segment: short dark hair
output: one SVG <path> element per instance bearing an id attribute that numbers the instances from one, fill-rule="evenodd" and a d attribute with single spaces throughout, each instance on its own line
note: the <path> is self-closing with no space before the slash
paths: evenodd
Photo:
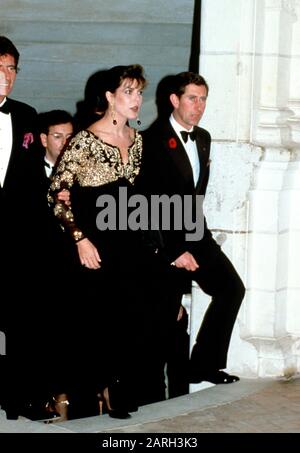
<path id="1" fill-rule="evenodd" d="M 0 55 L 10 55 L 14 57 L 16 68 L 17 69 L 18 64 L 20 55 L 17 49 L 11 40 L 4 36 L 0 36 Z"/>
<path id="2" fill-rule="evenodd" d="M 172 88 L 172 92 L 178 96 L 180 98 L 185 91 L 185 87 L 190 84 L 193 84 L 199 86 L 205 86 L 208 94 L 209 88 L 207 83 L 205 79 L 199 74 L 193 72 L 187 71 L 185 72 L 177 73 L 172 82 L 173 83 Z"/>
<path id="3" fill-rule="evenodd" d="M 73 125 L 73 118 L 71 114 L 67 111 L 63 110 L 50 110 L 52 111 L 43 112 L 38 115 L 38 127 L 39 133 L 43 133 L 47 135 L 49 132 L 49 128 L 54 125 L 70 123 Z"/>

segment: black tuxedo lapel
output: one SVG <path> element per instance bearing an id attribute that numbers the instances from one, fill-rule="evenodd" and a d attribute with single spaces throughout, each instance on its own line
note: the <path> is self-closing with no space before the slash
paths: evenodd
<path id="1" fill-rule="evenodd" d="M 12 169 L 14 168 L 15 162 L 17 159 L 18 139 L 18 116 L 15 112 L 11 112 L 12 130 L 12 147 L 9 160 L 8 163 L 6 174 L 4 181 L 4 187 L 7 180 L 8 179 Z"/>
<path id="2" fill-rule="evenodd" d="M 33 137 L 36 137 L 36 111 L 31 107 L 18 101 L 7 99 L 11 115 L 12 129 L 12 147 L 3 186 L 4 188 L 10 179 L 10 183 L 14 183 L 13 181 L 22 170 L 23 160 L 28 150 L 28 146 L 23 146 L 25 134 L 32 134 Z"/>
<path id="3" fill-rule="evenodd" d="M 200 163 L 200 173 L 198 181 L 196 185 L 196 192 L 198 192 L 202 184 L 204 178 L 207 173 L 207 167 L 209 163 L 209 161 L 210 143 L 202 132 L 202 129 L 198 128 L 195 128 L 197 149 Z"/>
<path id="4" fill-rule="evenodd" d="M 195 126 L 194 129 L 196 136 L 197 149 L 200 163 L 200 174 L 195 189 L 193 176 L 193 172 L 189 158 L 183 145 L 170 123 L 168 125 L 164 131 L 164 145 L 167 151 L 185 182 L 191 186 L 192 190 L 196 190 L 196 193 L 200 191 L 203 182 L 207 177 L 210 149 L 210 136 L 207 131 L 199 127 Z"/>
<path id="5" fill-rule="evenodd" d="M 171 158 L 177 169 L 187 184 L 194 186 L 193 173 L 189 158 L 183 145 L 180 139 L 177 135 L 175 131 L 169 122 L 169 124 L 165 131 L 164 139 L 164 145 L 168 154 Z"/>

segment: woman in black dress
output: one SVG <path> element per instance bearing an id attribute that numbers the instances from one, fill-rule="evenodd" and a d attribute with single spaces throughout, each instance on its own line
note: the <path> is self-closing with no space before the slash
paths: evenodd
<path id="1" fill-rule="evenodd" d="M 129 125 L 129 120 L 137 120 L 146 83 L 141 65 L 117 66 L 101 73 L 96 109 L 100 118 L 72 139 L 58 166 L 50 188 L 49 201 L 55 203 L 54 211 L 66 231 L 70 233 L 77 249 L 72 276 L 66 284 L 70 289 L 63 316 L 59 316 L 64 339 L 61 358 L 65 372 L 60 381 L 61 389 L 57 394 L 66 389 L 71 402 L 69 408 L 71 412 L 73 402 L 80 393 L 87 399 L 89 394 L 98 395 L 112 417 L 125 418 L 129 416 L 128 412 L 136 410 L 138 403 L 161 399 L 164 391 L 161 370 L 156 357 L 155 323 L 159 320 L 159 308 L 150 293 L 158 297 L 159 284 L 154 281 L 146 288 L 148 275 L 145 266 L 148 252 L 144 249 L 140 232 L 130 230 L 120 218 L 128 208 L 127 201 L 134 192 L 134 184 L 140 169 L 142 154 L 142 138 L 138 131 Z M 148 400 L 136 390 L 141 387 L 148 367 L 157 378 L 160 395 Z M 67 206 L 62 202 L 56 201 L 55 194 L 63 189 L 69 189 L 71 197 L 71 206 Z"/>

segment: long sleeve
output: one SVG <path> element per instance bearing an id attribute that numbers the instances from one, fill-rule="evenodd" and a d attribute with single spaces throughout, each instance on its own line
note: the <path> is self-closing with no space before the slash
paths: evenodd
<path id="1" fill-rule="evenodd" d="M 62 157 L 54 175 L 48 196 L 49 203 L 54 205 L 54 214 L 60 221 L 63 228 L 69 232 L 75 241 L 79 241 L 90 234 L 86 231 L 82 231 L 81 219 L 75 218 L 74 213 L 71 206 L 66 206 L 65 203 L 59 201 L 56 196 L 59 191 L 66 189 L 71 192 L 74 185 L 74 192 L 80 188 L 82 193 L 86 188 L 104 190 L 105 185 L 115 183 L 120 179 L 125 178 L 132 185 L 139 172 L 142 149 L 142 140 L 140 135 L 136 132 L 134 142 L 128 151 L 128 163 L 123 165 L 118 147 L 105 143 L 91 132 L 86 130 L 78 133 L 72 140 Z M 81 206 L 84 212 L 85 206 Z M 78 211 L 76 211 L 77 217 L 79 217 Z"/>
<path id="2" fill-rule="evenodd" d="M 79 164 L 82 157 L 82 153 L 78 151 L 75 139 L 73 139 L 62 157 L 54 175 L 48 194 L 48 200 L 50 204 L 54 206 L 54 214 L 59 220 L 64 230 L 68 231 L 71 236 L 74 240 L 76 242 L 84 238 L 84 234 L 77 226 L 71 206 L 67 206 L 64 202 L 59 201 L 57 198 L 57 193 L 64 189 L 71 190 L 78 178 Z"/>

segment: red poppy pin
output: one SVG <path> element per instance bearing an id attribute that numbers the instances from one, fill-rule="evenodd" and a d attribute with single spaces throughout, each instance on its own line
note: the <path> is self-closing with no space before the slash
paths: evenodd
<path id="1" fill-rule="evenodd" d="M 168 144 L 169 148 L 174 149 L 178 148 L 177 147 L 177 142 L 175 138 L 173 137 L 169 139 Z"/>
<path id="2" fill-rule="evenodd" d="M 24 135 L 23 142 L 22 146 L 27 149 L 28 149 L 29 146 L 32 142 L 33 144 L 34 139 L 33 135 L 30 131 L 29 133 L 25 133 Z"/>

